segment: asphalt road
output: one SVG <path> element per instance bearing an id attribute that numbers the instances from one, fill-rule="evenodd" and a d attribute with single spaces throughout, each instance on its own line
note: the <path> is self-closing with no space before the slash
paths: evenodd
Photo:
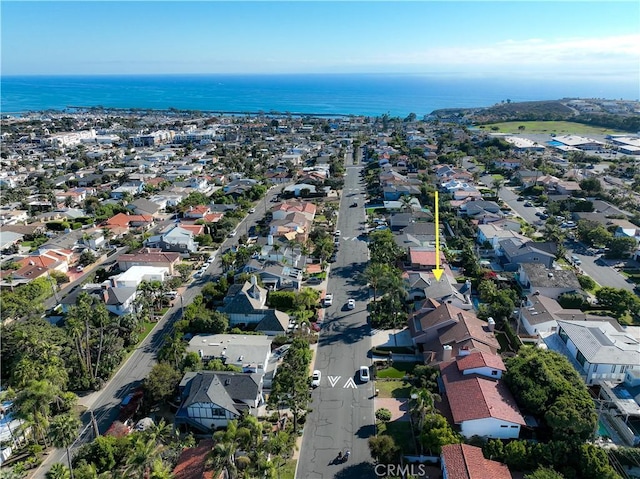
<path id="1" fill-rule="evenodd" d="M 312 392 L 311 411 L 307 417 L 296 477 L 300 479 L 373 477 L 373 466 L 367 439 L 375 433 L 373 402 L 374 389 L 373 382 L 361 383 L 358 374 L 360 366 L 372 364 L 368 355 L 371 345 L 371 329 L 367 322 L 368 289 L 357 279 L 368 263 L 368 248 L 362 237 L 358 237 L 365 219 L 363 183 L 359 183 L 361 166 L 352 166 L 349 158 L 338 218 L 338 228 L 342 233 L 336 261 L 332 265 L 328 281 L 327 292 L 334 295 L 333 304 L 327 311 L 319 339 L 314 368 L 322 372 L 321 385 Z M 336 463 L 337 452 L 351 450 L 351 456 L 347 462 Z M 356 300 L 355 310 L 348 310 L 345 305 L 350 297 Z M 356 208 L 348 206 L 357 199 L 360 207 Z"/>
<path id="2" fill-rule="evenodd" d="M 90 410 L 94 414 L 100 433 L 104 433 L 118 416 L 119 412 L 119 405 L 124 397 L 132 390 L 141 385 L 156 362 L 156 354 L 163 342 L 165 335 L 170 334 L 174 323 L 182 316 L 182 306 L 188 305 L 200 292 L 203 286 L 208 282 L 219 276 L 222 272 L 219 261 L 213 261 L 202 278 L 192 280 L 185 289 L 181 298 L 177 299 L 172 307 L 158 322 L 151 332 L 133 352 L 102 390 L 95 393 L 82 403 L 89 403 L 89 410 L 81 417 L 83 424 L 82 433 L 73 448 L 94 439 L 90 425 Z M 265 213 L 270 201 L 280 188 L 276 187 L 269 190 L 265 198 L 255 204 L 256 212 L 245 217 L 237 228 L 238 233 L 254 225 Z M 45 475 L 53 463 L 60 462 L 66 464 L 66 451 L 58 449 L 52 449 L 46 457 L 42 464 L 30 477 L 34 479 L 45 479 Z M 238 236 L 231 238 L 227 238 L 216 253 L 216 255 L 237 243 Z"/>

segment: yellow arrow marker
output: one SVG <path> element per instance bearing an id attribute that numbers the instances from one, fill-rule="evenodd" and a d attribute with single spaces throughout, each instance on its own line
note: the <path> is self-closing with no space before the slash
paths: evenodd
<path id="1" fill-rule="evenodd" d="M 440 266 L 440 246 L 439 237 L 440 233 L 439 226 L 439 208 L 438 191 L 435 191 L 435 224 L 436 246 L 436 267 L 432 271 L 436 280 L 436 281 L 440 281 L 442 275 L 444 271 Z"/>

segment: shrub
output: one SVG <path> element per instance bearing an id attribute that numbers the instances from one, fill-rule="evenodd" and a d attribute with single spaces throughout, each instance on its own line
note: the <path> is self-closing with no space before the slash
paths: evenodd
<path id="1" fill-rule="evenodd" d="M 377 420 L 384 422 L 387 422 L 391 420 L 392 416 L 392 414 L 388 409 L 384 408 L 380 408 L 375 412 L 375 416 Z"/>

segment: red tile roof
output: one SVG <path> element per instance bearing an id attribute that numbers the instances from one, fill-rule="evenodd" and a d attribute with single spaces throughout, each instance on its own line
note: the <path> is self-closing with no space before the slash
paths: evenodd
<path id="1" fill-rule="evenodd" d="M 201 441 L 197 447 L 193 448 L 187 448 L 183 450 L 179 458 L 178 463 L 173 471 L 174 479 L 213 479 L 215 471 L 210 470 L 206 470 L 206 466 L 207 458 L 213 447 L 215 441 L 208 439 Z"/>
<path id="2" fill-rule="evenodd" d="M 131 222 L 149 223 L 153 223 L 153 217 L 146 215 L 128 215 L 124 213 L 118 213 L 111 218 L 107 220 L 107 226 L 111 226 L 128 227 Z"/>
<path id="3" fill-rule="evenodd" d="M 436 251 L 425 251 L 415 250 L 410 248 L 410 264 L 418 264 L 424 266 L 431 266 L 435 267 L 436 263 Z M 443 252 L 440 255 L 440 264 L 442 265 L 446 262 Z"/>
<path id="4" fill-rule="evenodd" d="M 465 444 L 451 444 L 442 447 L 442 455 L 444 465 L 448 479 L 512 479 L 512 476 L 507 466 L 501 463 L 484 458 L 481 448 Z"/>
<path id="5" fill-rule="evenodd" d="M 478 351 L 457 359 L 457 364 L 460 371 L 462 371 L 484 367 L 488 367 L 506 372 L 506 368 L 500 356 L 494 354 L 490 354 L 480 351 Z"/>
<path id="6" fill-rule="evenodd" d="M 459 424 L 465 421 L 490 418 L 498 419 L 520 425 L 526 425 L 513 397 L 502 381 L 493 380 L 476 375 L 463 375 L 459 369 L 455 359 L 441 364 L 439 366 L 447 397 L 455 423 Z"/>

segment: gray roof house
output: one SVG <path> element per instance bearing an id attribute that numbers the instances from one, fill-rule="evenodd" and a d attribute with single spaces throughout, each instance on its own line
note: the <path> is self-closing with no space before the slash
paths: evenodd
<path id="1" fill-rule="evenodd" d="M 198 248 L 198 244 L 194 240 L 194 236 L 192 232 L 179 226 L 170 226 L 169 229 L 160 234 L 149 237 L 144 243 L 148 248 L 158 248 L 164 251 L 179 252 L 177 253 L 186 254 L 196 252 Z"/>
<path id="2" fill-rule="evenodd" d="M 272 339 L 265 335 L 207 334 L 200 334 L 194 336 L 189 342 L 186 352 L 196 352 L 205 362 L 214 359 L 221 359 L 225 364 L 238 366 L 246 373 L 264 374 L 265 368 L 270 356 Z"/>
<path id="3" fill-rule="evenodd" d="M 624 328 L 614 321 L 558 321 L 558 332 L 543 339 L 549 348 L 567 356 L 587 384 L 592 384 L 602 381 L 623 382 L 626 370 L 640 370 L 640 337 L 637 327 Z"/>
<path id="4" fill-rule="evenodd" d="M 179 385 L 182 401 L 175 417 L 175 425 L 186 425 L 205 433 L 210 433 L 216 429 L 226 427 L 229 421 L 238 418 L 244 413 L 255 414 L 257 409 L 263 402 L 261 376 L 253 374 L 207 371 L 187 372 Z"/>
<path id="5" fill-rule="evenodd" d="M 127 205 L 127 208 L 132 211 L 136 214 L 141 215 L 156 216 L 159 212 L 161 210 L 161 206 L 157 203 L 148 200 L 143 198 L 139 198 Z"/>
<path id="6" fill-rule="evenodd" d="M 524 263 L 519 266 L 517 274 L 518 281 L 524 290 L 532 292 L 537 292 L 542 295 L 557 300 L 562 293 L 573 292 L 581 292 L 582 290 L 577 278 L 574 272 L 570 270 L 551 270 L 546 268 L 543 264 L 537 263 Z"/>
<path id="7" fill-rule="evenodd" d="M 254 330 L 262 332 L 268 335 L 276 335 L 285 334 L 288 330 L 290 319 L 289 315 L 278 310 L 266 307 L 267 290 L 259 286 L 255 276 L 252 276 L 251 281 L 247 281 L 242 285 L 232 285 L 229 289 L 227 295 L 224 300 L 224 305 L 218 310 L 229 316 L 229 322 L 230 326 L 243 325 L 256 325 Z"/>
<path id="8" fill-rule="evenodd" d="M 278 263 L 269 261 L 265 262 L 261 262 L 253 259 L 243 268 L 243 272 L 257 275 L 261 280 L 262 284 L 273 290 L 290 289 L 299 291 L 301 287 L 303 279 L 301 269 Z"/>
<path id="9" fill-rule="evenodd" d="M 564 309 L 555 299 L 549 298 L 540 294 L 530 294 L 518 310 L 517 314 L 518 328 L 519 332 L 526 333 L 533 336 L 557 331 L 559 320 L 572 321 L 612 321 L 613 318 L 606 316 L 598 316 L 586 313 L 578 309 Z"/>
<path id="10" fill-rule="evenodd" d="M 556 257 L 557 247 L 556 243 L 548 242 L 540 242 L 528 241 L 524 242 L 519 239 L 513 238 L 509 238 L 499 241 L 499 247 L 503 255 L 503 264 L 506 271 L 516 271 L 520 263 L 538 263 L 542 264 L 547 268 L 551 268 Z"/>

